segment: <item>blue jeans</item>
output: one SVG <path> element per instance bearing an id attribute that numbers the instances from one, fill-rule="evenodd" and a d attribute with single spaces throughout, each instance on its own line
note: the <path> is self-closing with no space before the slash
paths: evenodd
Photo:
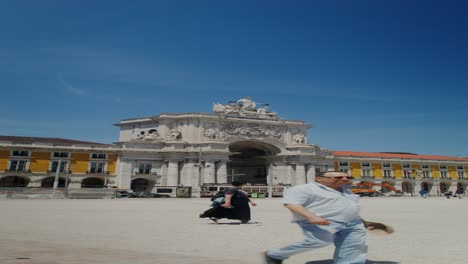
<path id="1" fill-rule="evenodd" d="M 292 255 L 304 252 L 310 249 L 323 247 L 328 245 L 333 242 L 335 246 L 334 258 L 334 264 L 363 264 L 366 262 L 368 249 L 366 242 L 366 230 L 361 220 L 360 219 L 349 223 L 333 222 L 329 226 L 311 224 L 307 222 L 298 222 L 298 224 L 302 229 L 305 236 L 305 240 L 295 243 L 289 245 L 281 248 L 268 251 L 268 255 L 276 259 L 284 260 Z"/>

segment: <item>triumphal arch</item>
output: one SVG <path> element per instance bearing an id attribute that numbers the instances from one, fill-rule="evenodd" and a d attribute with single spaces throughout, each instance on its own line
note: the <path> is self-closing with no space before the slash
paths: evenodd
<path id="1" fill-rule="evenodd" d="M 116 187 L 130 189 L 131 185 L 142 183 L 147 192 L 158 186 L 191 186 L 195 194 L 201 186 L 208 184 L 227 184 L 234 180 L 242 180 L 254 185 L 296 185 L 313 181 L 316 172 L 333 166 L 332 153 L 308 142 L 307 131 L 311 126 L 302 121 L 281 119 L 278 114 L 270 111 L 267 105 L 259 105 L 249 97 L 223 104 L 217 103 L 213 105 L 213 113 L 165 113 L 155 116 L 126 119 L 115 125 L 120 128 L 120 138 L 118 143 L 121 147 L 117 168 Z"/>

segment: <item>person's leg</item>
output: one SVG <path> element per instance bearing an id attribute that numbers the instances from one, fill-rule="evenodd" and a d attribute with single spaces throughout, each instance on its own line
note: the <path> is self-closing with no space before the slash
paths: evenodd
<path id="1" fill-rule="evenodd" d="M 334 239 L 334 233 L 337 231 L 331 226 L 320 226 L 307 223 L 298 223 L 304 232 L 305 238 L 303 241 L 291 244 L 284 247 L 278 249 L 274 249 L 266 252 L 267 255 L 275 259 L 279 260 L 283 260 L 295 254 L 301 253 L 310 249 L 323 247 L 328 245 L 332 243 Z"/>
<path id="2" fill-rule="evenodd" d="M 334 260 L 334 264 L 363 264 L 367 261 L 367 257 L 368 247 L 366 241 L 366 230 L 364 226 L 360 220 L 352 222 L 354 223 L 343 224 L 344 229 L 336 233 L 334 242 L 335 246 Z"/>

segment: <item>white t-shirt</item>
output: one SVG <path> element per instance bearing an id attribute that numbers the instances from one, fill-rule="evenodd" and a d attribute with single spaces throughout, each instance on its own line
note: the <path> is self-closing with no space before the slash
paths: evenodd
<path id="1" fill-rule="evenodd" d="M 349 222 L 355 220 L 360 219 L 360 206 L 358 201 L 359 196 L 352 193 L 347 186 L 343 187 L 343 192 L 339 192 L 319 183 L 315 182 L 307 184 L 295 186 L 287 189 L 284 193 L 283 202 L 285 204 L 294 204 L 303 206 L 314 214 L 327 220 L 339 222 Z M 292 222 L 305 221 L 305 218 L 294 213 Z"/>

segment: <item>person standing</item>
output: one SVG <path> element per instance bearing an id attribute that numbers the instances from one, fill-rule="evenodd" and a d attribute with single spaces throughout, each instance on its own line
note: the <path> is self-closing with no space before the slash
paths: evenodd
<path id="1" fill-rule="evenodd" d="M 353 194 L 348 187 L 351 183 L 352 177 L 342 172 L 331 171 L 319 173 L 316 177 L 316 182 L 292 187 L 285 191 L 283 201 L 284 206 L 292 212 L 293 216 L 293 222 L 297 223 L 304 233 L 305 239 L 299 242 L 291 244 L 281 248 L 271 250 L 264 252 L 264 259 L 267 264 L 276 264 L 283 263 L 284 260 L 295 254 L 301 253 L 311 249 L 324 247 L 332 243 L 335 245 L 334 260 L 334 264 L 364 264 L 367 259 L 368 247 L 366 241 L 366 228 L 360 216 L 360 206 L 358 202 L 358 195 Z"/>

